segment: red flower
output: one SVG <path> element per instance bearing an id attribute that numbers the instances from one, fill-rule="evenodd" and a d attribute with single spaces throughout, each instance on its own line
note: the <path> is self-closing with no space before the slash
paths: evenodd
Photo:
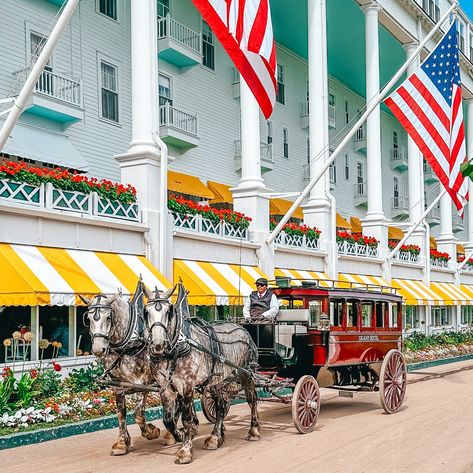
<path id="1" fill-rule="evenodd" d="M 4 367 L 2 373 L 2 377 L 5 378 L 12 376 L 13 376 L 13 372 L 10 367 Z"/>
<path id="2" fill-rule="evenodd" d="M 61 371 L 62 367 L 57 363 L 53 361 L 52 363 L 53 367 L 54 370 L 58 372 Z"/>
<path id="3" fill-rule="evenodd" d="M 37 377 L 38 373 L 39 372 L 35 369 L 31 369 L 30 371 L 30 375 L 32 379 L 35 379 Z"/>

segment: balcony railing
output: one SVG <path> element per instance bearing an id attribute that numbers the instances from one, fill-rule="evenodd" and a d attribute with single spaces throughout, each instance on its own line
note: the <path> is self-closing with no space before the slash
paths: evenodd
<path id="1" fill-rule="evenodd" d="M 409 201 L 408 197 L 400 196 L 396 196 L 391 199 L 391 202 L 392 210 L 396 210 L 407 211 L 409 210 Z"/>
<path id="2" fill-rule="evenodd" d="M 359 183 L 354 184 L 354 189 L 355 197 L 366 197 L 367 195 L 367 183 L 363 182 Z"/>
<path id="3" fill-rule="evenodd" d="M 393 259 L 400 262 L 409 263 L 419 263 L 419 254 L 417 254 L 407 251 L 399 251 L 394 255 Z"/>
<path id="4" fill-rule="evenodd" d="M 349 256 L 370 257 L 374 258 L 378 256 L 378 246 L 361 245 L 356 243 L 352 243 L 345 241 L 337 241 L 338 251 L 338 255 Z"/>
<path id="5" fill-rule="evenodd" d="M 90 193 L 84 193 L 76 191 L 70 191 L 57 188 L 50 183 L 44 185 L 38 186 L 7 180 L 0 180 L 0 204 L 20 204 L 56 211 L 102 217 L 137 222 L 141 221 L 138 204 L 134 203 L 128 204 L 104 198 L 94 192 Z"/>
<path id="6" fill-rule="evenodd" d="M 82 107 L 82 85 L 80 80 L 76 80 L 50 71 L 44 70 L 35 85 L 35 92 L 61 101 L 70 104 L 80 107 Z M 14 73 L 16 81 L 16 92 L 19 93 L 31 71 L 31 67 L 28 67 Z"/>
<path id="7" fill-rule="evenodd" d="M 200 54 L 201 50 L 201 34 L 180 23 L 168 15 L 164 18 L 158 18 L 158 39 L 162 39 L 169 37 L 182 45 L 190 49 L 196 53 Z"/>
<path id="8" fill-rule="evenodd" d="M 260 142 L 260 155 L 261 161 L 265 162 L 266 163 L 274 164 L 274 161 L 272 151 L 272 145 L 264 142 Z M 235 157 L 241 157 L 241 140 L 235 140 Z"/>
<path id="9" fill-rule="evenodd" d="M 337 127 L 336 126 L 336 106 L 334 105 L 330 105 L 329 103 L 328 108 L 328 118 L 329 126 L 333 128 Z"/>
<path id="10" fill-rule="evenodd" d="M 166 104 L 160 107 L 160 125 L 170 127 L 197 137 L 198 135 L 198 119 L 197 114 L 190 114 L 170 105 L 168 101 Z"/>
<path id="11" fill-rule="evenodd" d="M 449 261 L 442 260 L 438 259 L 431 258 L 430 260 L 431 264 L 432 267 L 437 268 L 449 268 Z"/>
<path id="12" fill-rule="evenodd" d="M 356 132 L 354 137 L 354 141 L 357 142 L 366 141 L 366 129 L 365 125 L 362 125 Z"/>
<path id="13" fill-rule="evenodd" d="M 224 238 L 243 240 L 248 240 L 249 236 L 248 229 L 237 226 L 224 221 L 215 222 L 205 218 L 200 215 L 183 215 L 172 212 L 175 229 L 183 230 L 188 232 L 197 233 L 205 235 L 211 235 Z"/>
<path id="14" fill-rule="evenodd" d="M 313 250 L 319 250 L 319 239 L 311 239 L 306 237 L 306 235 L 289 235 L 282 231 L 277 236 L 275 239 L 275 244 L 281 246 L 296 248 L 303 248 Z"/>
<path id="15" fill-rule="evenodd" d="M 393 170 L 406 171 L 408 168 L 408 161 L 407 154 L 405 148 L 399 147 L 391 149 L 391 169 Z"/>

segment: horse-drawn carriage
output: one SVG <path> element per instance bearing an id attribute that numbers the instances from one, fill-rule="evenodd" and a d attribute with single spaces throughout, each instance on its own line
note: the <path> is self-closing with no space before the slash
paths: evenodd
<path id="1" fill-rule="evenodd" d="M 272 289 L 282 304 L 274 323 L 245 323 L 244 327 L 248 330 L 258 349 L 259 368 L 255 376 L 256 386 L 260 388 L 259 400 L 292 403 L 292 415 L 297 431 L 307 433 L 314 429 L 320 410 L 320 395 L 319 386 L 339 390 L 342 395 L 350 397 L 356 392 L 365 391 L 370 392 L 379 391 L 382 406 L 387 413 L 393 413 L 399 410 L 405 395 L 407 380 L 406 365 L 401 351 L 402 330 L 401 297 L 396 294 L 396 289 L 384 286 L 312 280 L 294 282 L 298 285 L 283 287 L 278 286 Z M 214 421 L 212 397 L 206 392 L 203 397 L 203 411 L 209 421 Z M 234 392 L 228 395 L 228 402 L 238 394 Z"/>

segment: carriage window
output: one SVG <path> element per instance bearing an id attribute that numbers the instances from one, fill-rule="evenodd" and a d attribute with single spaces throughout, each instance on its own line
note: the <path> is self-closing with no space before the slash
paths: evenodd
<path id="1" fill-rule="evenodd" d="M 366 303 L 362 303 L 361 310 L 362 308 L 361 314 L 362 312 L 362 327 L 371 327 L 372 325 L 372 318 L 373 304 L 370 302 Z"/>
<path id="2" fill-rule="evenodd" d="M 398 319 L 397 314 L 398 310 L 398 306 L 395 302 L 390 304 L 389 317 L 389 326 L 393 328 L 397 328 L 398 326 Z"/>
<path id="3" fill-rule="evenodd" d="M 322 308 L 321 303 L 321 301 L 310 301 L 309 303 L 310 315 L 310 325 L 313 326 L 317 326 L 320 316 Z"/>
<path id="4" fill-rule="evenodd" d="M 379 328 L 383 328 L 384 326 L 384 316 L 385 304 L 381 302 L 377 302 L 376 305 L 376 327 Z"/>
<path id="5" fill-rule="evenodd" d="M 356 329 L 358 325 L 358 314 L 357 301 L 350 301 L 352 302 L 347 302 L 347 327 L 350 328 L 357 330 Z"/>
<path id="6" fill-rule="evenodd" d="M 343 306 L 343 302 L 341 301 L 330 302 L 330 317 L 331 325 L 336 327 L 337 326 L 341 326 L 342 324 Z"/>

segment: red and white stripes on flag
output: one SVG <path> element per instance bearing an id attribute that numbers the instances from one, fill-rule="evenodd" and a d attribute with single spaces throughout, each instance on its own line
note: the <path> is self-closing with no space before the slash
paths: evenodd
<path id="1" fill-rule="evenodd" d="M 276 55 L 270 9 L 269 0 L 193 0 L 194 4 L 217 37 L 256 98 L 265 117 L 269 118 L 274 108 L 276 97 L 277 84 L 276 77 Z"/>
<path id="2" fill-rule="evenodd" d="M 455 21 L 442 40 L 422 64 L 419 70 L 410 76 L 385 102 L 415 142 L 447 191 L 461 214 L 468 200 L 468 184 L 461 172 L 460 166 L 466 159 L 466 154 L 459 58 L 456 27 Z"/>

